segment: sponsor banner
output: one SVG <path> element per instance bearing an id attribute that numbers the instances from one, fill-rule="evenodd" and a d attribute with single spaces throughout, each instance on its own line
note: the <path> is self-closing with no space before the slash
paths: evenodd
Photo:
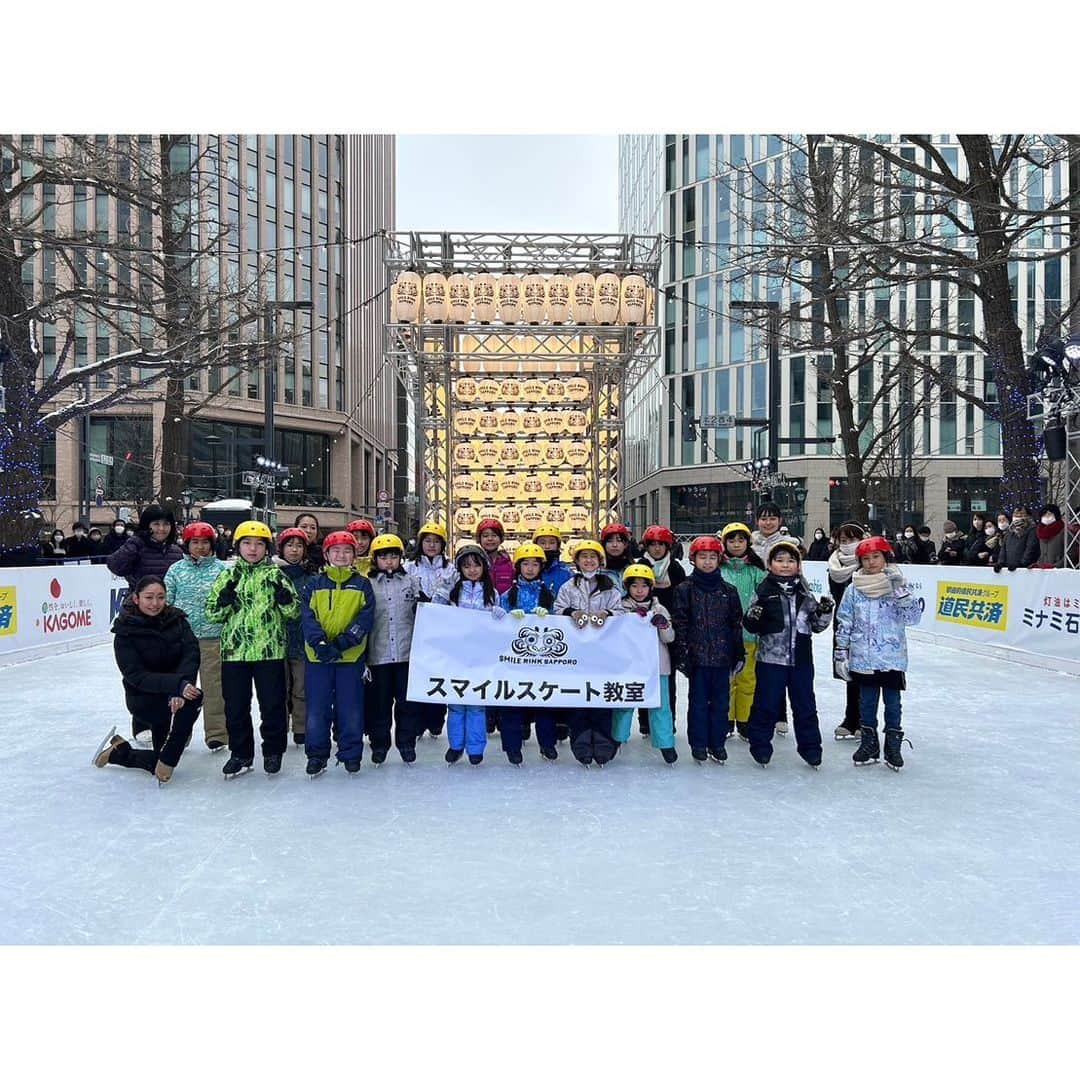
<path id="1" fill-rule="evenodd" d="M 1080 571 L 1063 569 L 1002 571 L 999 575 L 988 569 L 898 564 L 913 592 L 918 598 L 925 614 L 917 630 L 990 646 L 1002 646 L 1075 663 L 1080 655 Z M 806 562 L 803 573 L 815 596 L 828 593 L 827 564 Z"/>
<path id="2" fill-rule="evenodd" d="M 657 707 L 659 703 L 659 644 L 656 630 L 645 620 L 623 616 L 610 617 L 601 628 L 591 624 L 580 630 L 569 617 L 557 616 L 494 619 L 488 612 L 461 610 L 443 605 L 423 604 L 418 609 L 410 653 L 407 699 L 449 705 L 581 708 L 618 708 Z"/>
<path id="3" fill-rule="evenodd" d="M 99 639 L 108 632 L 128 590 L 126 580 L 113 576 L 104 565 L 72 564 L 46 567 L 13 568 L 0 570 L 0 655 L 56 645 L 61 647 L 85 639 Z"/>

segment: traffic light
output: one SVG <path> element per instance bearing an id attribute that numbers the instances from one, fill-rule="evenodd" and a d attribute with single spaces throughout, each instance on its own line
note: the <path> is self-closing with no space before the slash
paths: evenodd
<path id="1" fill-rule="evenodd" d="M 696 421 L 694 417 L 684 413 L 682 417 L 682 441 L 692 443 L 697 441 Z"/>

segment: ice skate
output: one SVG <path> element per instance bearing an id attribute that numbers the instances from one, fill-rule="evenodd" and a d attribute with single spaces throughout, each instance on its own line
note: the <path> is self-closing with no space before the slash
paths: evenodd
<path id="1" fill-rule="evenodd" d="M 305 733 L 294 733 L 293 737 L 294 745 L 301 746 L 305 745 Z"/>
<path id="2" fill-rule="evenodd" d="M 309 757 L 306 766 L 305 771 L 308 778 L 313 780 L 324 773 L 327 767 L 327 759 L 318 757 Z"/>
<path id="3" fill-rule="evenodd" d="M 853 763 L 857 766 L 862 766 L 879 762 L 880 748 L 876 729 L 865 724 L 861 728 L 861 743 L 852 756 Z"/>
<path id="4" fill-rule="evenodd" d="M 556 747 L 540 747 L 540 754 L 542 759 L 546 761 L 553 762 L 558 759 L 558 753 Z"/>
<path id="5" fill-rule="evenodd" d="M 706 749 L 702 748 L 691 748 L 692 759 L 698 764 L 702 764 L 708 760 L 708 753 Z"/>
<path id="6" fill-rule="evenodd" d="M 891 770 L 898 772 L 905 766 L 901 752 L 901 745 L 905 741 L 911 746 L 910 740 L 905 740 L 903 730 L 898 728 L 885 728 L 885 737 L 884 755 L 886 764 Z"/>
<path id="7" fill-rule="evenodd" d="M 736 721 L 730 721 L 728 727 L 725 737 L 726 740 L 736 735 Z"/>
<path id="8" fill-rule="evenodd" d="M 672 766 L 677 762 L 678 756 L 677 751 L 673 748 L 662 748 L 661 751 L 662 758 L 667 765 Z"/>
<path id="9" fill-rule="evenodd" d="M 354 776 L 360 771 L 362 764 L 361 759 L 357 758 L 343 762 L 347 775 Z"/>
<path id="10" fill-rule="evenodd" d="M 263 760 L 264 772 L 268 775 L 275 775 L 280 772 L 282 764 L 282 754 L 270 754 L 263 756 Z"/>
<path id="11" fill-rule="evenodd" d="M 707 748 L 708 757 L 714 762 L 722 765 L 726 763 L 728 756 L 725 746 Z"/>
<path id="12" fill-rule="evenodd" d="M 483 754 L 468 754 L 468 760 L 470 764 L 475 766 L 481 764 L 483 761 Z"/>
<path id="13" fill-rule="evenodd" d="M 445 752 L 444 759 L 448 765 L 452 765 L 459 761 L 464 752 L 463 749 L 455 749 L 451 747 Z"/>
<path id="14" fill-rule="evenodd" d="M 415 749 L 409 748 L 402 748 L 399 751 L 403 763 L 410 766 L 414 764 L 416 760 L 416 753 Z"/>
<path id="15" fill-rule="evenodd" d="M 253 759 L 246 759 L 240 758 L 234 755 L 229 758 L 222 770 L 224 776 L 226 780 L 232 780 L 238 776 L 252 771 L 253 763 Z"/>
<path id="16" fill-rule="evenodd" d="M 516 767 L 521 767 L 523 760 L 523 756 L 521 751 L 512 751 L 507 753 L 508 760 L 510 764 Z"/>
<path id="17" fill-rule="evenodd" d="M 767 755 L 762 755 L 760 752 L 756 753 L 752 748 L 750 752 L 754 761 L 763 768 L 767 767 L 771 758 L 771 749 Z"/>
<path id="18" fill-rule="evenodd" d="M 776 722 L 775 729 L 776 734 L 782 736 L 787 736 L 789 732 L 789 726 L 786 720 Z"/>
<path id="19" fill-rule="evenodd" d="M 117 729 L 114 725 L 109 732 L 101 742 L 91 758 L 91 763 L 98 768 L 102 768 L 108 763 L 112 752 L 115 747 L 126 741 L 115 733 Z"/>
<path id="20" fill-rule="evenodd" d="M 380 750 L 372 750 L 371 756 L 371 760 L 374 767 L 378 768 L 385 762 L 387 754 L 386 750 L 378 749 Z"/>
<path id="21" fill-rule="evenodd" d="M 209 740 L 206 745 L 208 750 L 212 753 L 217 753 L 226 748 L 227 743 L 217 740 Z"/>
<path id="22" fill-rule="evenodd" d="M 155 764 L 154 774 L 160 786 L 165 786 L 171 779 L 175 767 L 166 764 L 160 760 Z"/>
<path id="23" fill-rule="evenodd" d="M 845 722 L 837 726 L 834 730 L 834 739 L 838 741 L 859 738 L 860 732 L 858 727 L 853 729 L 847 726 Z"/>
<path id="24" fill-rule="evenodd" d="M 800 755 L 808 766 L 816 770 L 820 769 L 822 761 L 822 751 L 819 749 L 813 749 L 805 752 L 799 751 Z"/>
<path id="25" fill-rule="evenodd" d="M 736 732 L 739 739 L 745 742 L 749 742 L 749 721 L 745 722 L 736 722 Z"/>

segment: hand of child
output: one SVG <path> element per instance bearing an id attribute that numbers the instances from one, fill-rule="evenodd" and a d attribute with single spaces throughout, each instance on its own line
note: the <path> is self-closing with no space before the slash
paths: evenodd
<path id="1" fill-rule="evenodd" d="M 234 606 L 238 603 L 235 581 L 230 579 L 220 591 L 217 598 L 219 606 L 226 608 Z"/>
<path id="2" fill-rule="evenodd" d="M 761 603 L 756 601 L 751 604 L 746 613 L 746 616 L 752 620 L 756 620 L 760 619 L 763 613 L 763 609 Z"/>
<path id="3" fill-rule="evenodd" d="M 850 682 L 851 680 L 848 649 L 838 647 L 834 649 L 833 658 L 834 672 L 836 676 L 846 682 Z"/>
<path id="4" fill-rule="evenodd" d="M 659 613 L 655 613 L 650 621 L 653 626 L 661 630 L 666 629 L 670 626 L 669 620 Z"/>
<path id="5" fill-rule="evenodd" d="M 525 613 L 523 609 L 517 608 L 519 609 L 512 609 L 509 613 L 513 618 L 518 619 L 522 619 L 525 617 Z"/>
<path id="6" fill-rule="evenodd" d="M 818 605 L 819 611 L 823 614 L 830 614 L 833 610 L 835 605 L 831 597 L 825 596 L 818 597 Z"/>
<path id="7" fill-rule="evenodd" d="M 288 606 L 294 601 L 294 592 L 282 581 L 278 581 L 274 583 L 274 598 L 278 606 Z"/>
<path id="8" fill-rule="evenodd" d="M 583 629 L 589 622 L 589 614 L 585 611 L 580 610 L 573 613 L 572 617 L 574 620 L 576 625 L 579 629 Z"/>
<path id="9" fill-rule="evenodd" d="M 321 642 L 312 647 L 317 659 L 320 663 L 332 663 L 341 659 L 341 652 L 331 644 L 325 642 Z"/>
<path id="10" fill-rule="evenodd" d="M 494 620 L 498 621 L 505 617 L 506 612 L 500 605 L 496 604 L 491 609 L 491 614 Z"/>
<path id="11" fill-rule="evenodd" d="M 533 616 L 539 618 L 543 618 L 549 614 L 547 608 L 537 606 L 533 612 Z"/>
<path id="12" fill-rule="evenodd" d="M 598 628 L 602 628 L 606 621 L 608 614 L 606 611 L 601 611 L 592 614 L 591 619 L 592 623 Z"/>

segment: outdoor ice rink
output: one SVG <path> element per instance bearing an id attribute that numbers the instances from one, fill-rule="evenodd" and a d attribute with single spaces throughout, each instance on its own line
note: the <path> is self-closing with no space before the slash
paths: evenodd
<path id="1" fill-rule="evenodd" d="M 207 754 L 198 736 L 166 789 L 142 771 L 90 767 L 90 754 L 112 722 L 126 735 L 130 727 L 109 645 L 0 669 L 0 700 L 4 702 L 0 939 L 5 944 L 568 943 L 713 944 L 1075 944 L 1080 938 L 1080 848 L 1075 839 L 1080 810 L 1080 680 L 912 640 L 909 689 L 904 699 L 907 768 L 897 776 L 881 765 L 856 770 L 849 760 L 856 743 L 834 743 L 831 732 L 842 712 L 842 685 L 826 675 L 830 634 L 817 637 L 818 700 L 825 742 L 825 765 L 815 773 L 798 760 L 791 737 L 779 739 L 771 768 L 761 771 L 738 740 L 729 740 L 727 766 L 695 766 L 685 745 L 685 683 L 680 676 L 679 764 L 669 769 L 637 734 L 608 769 L 585 771 L 564 748 L 556 765 L 543 764 L 531 740 L 522 770 L 509 766 L 494 737 L 482 767 L 444 765 L 445 739 L 422 741 L 412 769 L 393 755 L 380 770 L 366 764 L 354 780 L 335 767 L 314 783 L 303 777 L 303 753 L 291 746 L 281 775 L 272 779 L 257 771 L 228 784 L 220 777 L 224 756 Z"/>

